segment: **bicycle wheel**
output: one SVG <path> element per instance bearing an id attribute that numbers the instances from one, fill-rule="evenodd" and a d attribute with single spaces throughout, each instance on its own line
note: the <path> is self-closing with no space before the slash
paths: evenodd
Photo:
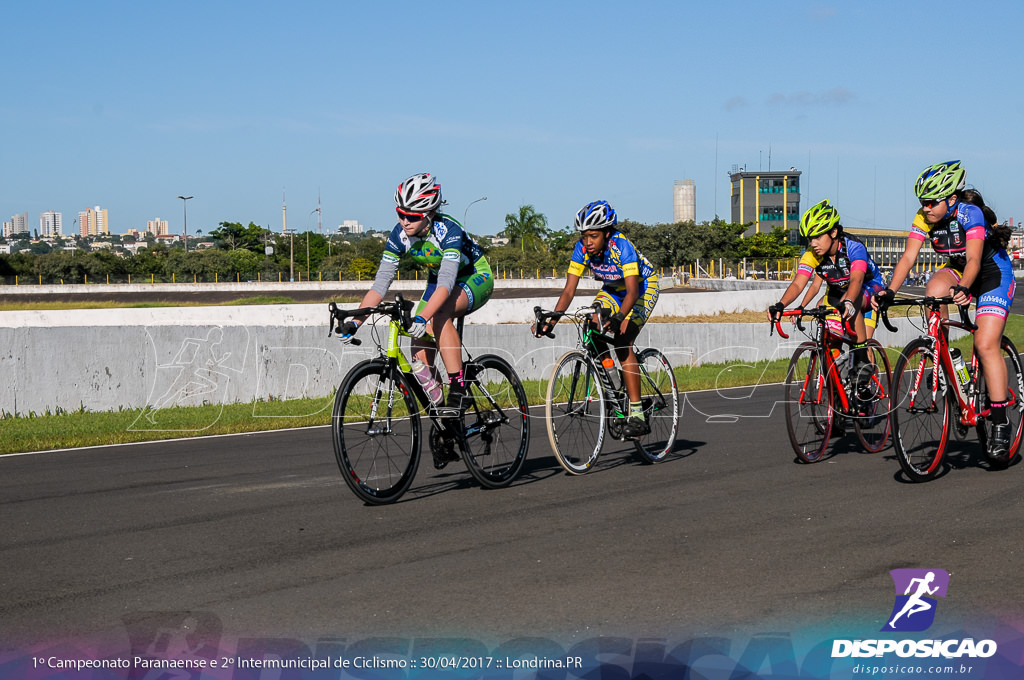
<path id="1" fill-rule="evenodd" d="M 469 380 L 467 386 L 467 406 L 464 419 L 465 427 L 465 445 L 462 452 L 463 459 L 472 475 L 486 488 L 499 488 L 509 485 L 521 472 L 529 445 L 530 419 L 525 391 L 513 367 L 506 360 L 494 355 L 485 355 L 465 364 Z"/>
<path id="2" fill-rule="evenodd" d="M 896 362 L 893 381 L 894 385 L 891 413 L 894 446 L 900 466 L 908 478 L 917 482 L 930 480 L 939 474 L 950 432 L 951 418 L 950 401 L 948 397 L 949 381 L 942 367 L 935 365 L 931 339 L 919 339 L 908 344 Z"/>
<path id="3" fill-rule="evenodd" d="M 805 342 L 797 347 L 789 364 L 785 381 L 785 397 L 788 433 L 795 453 L 803 462 L 812 463 L 821 459 L 828 445 L 833 425 L 832 413 L 834 390 L 829 384 L 821 354 L 817 345 L 812 342 Z"/>
<path id="4" fill-rule="evenodd" d="M 332 416 L 332 435 L 336 459 L 345 481 L 353 492 L 364 502 L 377 505 L 395 502 L 409 489 L 416 472 L 420 455 L 420 424 L 416 402 L 403 375 L 383 361 L 371 360 L 357 365 L 347 375 L 337 393 Z"/>
<path id="5" fill-rule="evenodd" d="M 870 378 L 865 387 L 866 394 L 855 394 L 858 413 L 853 417 L 854 424 L 858 439 L 865 450 L 871 453 L 879 452 L 887 447 L 891 430 L 890 412 L 892 372 L 886 351 L 876 340 L 870 340 L 865 344 L 868 351 L 868 366 L 873 367 Z M 857 376 L 853 376 L 850 384 L 857 385 Z M 869 396 L 866 401 L 861 398 Z"/>
<path id="6" fill-rule="evenodd" d="M 595 373 L 595 369 L 583 352 L 577 350 L 566 353 L 557 362 L 548 385 L 545 412 L 550 444 L 558 462 L 570 474 L 582 474 L 587 472 L 596 461 L 602 447 L 606 422 L 606 411 L 603 389 Z"/>
<path id="7" fill-rule="evenodd" d="M 651 463 L 663 460 L 673 449 L 677 433 L 679 413 L 677 381 L 671 366 L 665 356 L 656 348 L 648 348 L 636 354 L 640 372 L 641 399 L 644 415 L 651 429 L 650 433 L 634 441 L 637 456 L 644 462 Z"/>
<path id="8" fill-rule="evenodd" d="M 1021 397 L 1024 392 L 1024 375 L 1021 368 L 1020 356 L 1011 340 L 1004 336 L 1001 343 L 1001 348 L 1007 368 L 1007 382 L 1009 402 L 1006 410 L 1006 414 L 1011 427 L 1011 443 L 1005 459 L 987 458 L 993 467 L 1006 467 L 1013 461 L 1019 451 L 1024 430 L 1024 402 Z M 992 425 L 989 419 L 985 418 L 979 421 L 977 429 L 979 440 L 983 450 L 987 452 Z M 979 366 L 977 385 L 978 392 L 981 396 L 980 403 L 987 405 L 987 396 L 984 378 Z"/>

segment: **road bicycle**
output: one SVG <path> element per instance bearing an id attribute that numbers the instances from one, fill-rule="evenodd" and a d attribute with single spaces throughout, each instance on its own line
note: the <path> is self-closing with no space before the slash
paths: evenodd
<path id="1" fill-rule="evenodd" d="M 1007 455 L 1002 459 L 990 456 L 991 423 L 983 368 L 973 351 L 970 364 L 959 371 L 955 367 L 949 344 L 949 328 L 958 328 L 973 334 L 978 327 L 970 320 L 967 307 L 959 307 L 960 321 L 943 318 L 942 307 L 953 303 L 953 297 L 925 297 L 896 300 L 880 308 L 882 321 L 890 331 L 897 331 L 887 316 L 889 307 L 916 306 L 920 308 L 925 331 L 923 335 L 907 344 L 895 365 L 895 407 L 892 414 L 895 450 L 902 470 L 911 481 L 920 482 L 933 479 L 942 471 L 950 435 L 963 441 L 974 426 L 983 451 L 993 467 L 1006 467 L 1016 456 L 1022 440 L 1024 404 L 1024 382 L 1019 355 L 1013 343 L 1004 335 L 1000 341 L 1007 368 L 1008 405 L 1006 411 L 1011 426 L 1012 440 Z"/>
<path id="2" fill-rule="evenodd" d="M 473 358 L 468 352 L 463 368 L 467 389 L 460 417 L 441 415 L 424 392 L 400 346 L 400 338 L 407 335 L 413 303 L 397 295 L 394 302 L 382 302 L 377 306 L 343 311 L 330 302 L 331 330 L 340 334 L 345 318 L 374 314 L 388 321 L 384 324 L 368 324 L 378 355 L 355 365 L 344 378 L 336 394 L 332 416 L 332 437 L 337 463 L 348 486 L 363 501 L 372 505 L 396 502 L 411 486 L 421 457 L 422 417 L 430 421 L 429 445 L 432 452 L 450 460 L 460 456 L 473 477 L 485 488 L 503 488 L 515 480 L 522 470 L 529 444 L 530 422 L 526 394 L 516 371 L 505 359 L 490 353 Z M 457 326 L 461 339 L 462 323 Z"/>
<path id="3" fill-rule="evenodd" d="M 861 445 L 867 451 L 873 453 L 883 450 L 888 445 L 890 430 L 891 369 L 886 351 L 876 340 L 868 340 L 865 345 L 865 360 L 860 369 L 863 373 L 855 376 L 853 347 L 856 343 L 855 333 L 850 326 L 839 323 L 836 310 L 826 305 L 809 309 L 799 308 L 782 312 L 782 317 L 794 317 L 799 330 L 809 338 L 795 349 L 788 366 L 784 384 L 788 435 L 794 450 L 801 462 L 812 463 L 822 460 L 833 436 L 845 434 L 847 424 L 852 424 Z M 788 339 L 779 319 L 771 324 L 783 339 Z M 810 331 L 802 323 L 804 316 L 814 320 Z"/>
<path id="4" fill-rule="evenodd" d="M 567 317 L 575 323 L 578 339 L 577 348 L 562 355 L 555 364 L 547 387 L 545 415 L 550 444 L 559 464 L 570 474 L 583 474 L 590 470 L 598 459 L 606 432 L 615 440 L 633 442 L 635 456 L 645 464 L 662 461 L 673 449 L 678 427 L 679 399 L 676 377 L 666 357 L 656 348 L 639 349 L 634 346 L 640 374 L 641 400 L 644 416 L 651 429 L 649 434 L 636 438 L 626 437 L 623 431 L 629 410 L 629 398 L 612 348 L 613 338 L 599 331 L 608 310 L 597 303 L 572 312 L 553 312 L 534 307 L 538 329 L 550 321 Z M 544 334 L 554 339 L 553 331 Z"/>

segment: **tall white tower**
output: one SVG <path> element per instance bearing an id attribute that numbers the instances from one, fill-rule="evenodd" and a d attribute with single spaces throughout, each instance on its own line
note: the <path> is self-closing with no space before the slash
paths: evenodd
<path id="1" fill-rule="evenodd" d="M 695 222 L 696 218 L 696 202 L 695 185 L 693 179 L 686 179 L 684 180 L 676 180 L 673 189 L 673 219 L 675 223 L 688 221 Z"/>

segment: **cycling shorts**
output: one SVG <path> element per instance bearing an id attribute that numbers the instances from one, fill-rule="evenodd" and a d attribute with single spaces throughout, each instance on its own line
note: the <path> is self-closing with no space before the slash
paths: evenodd
<path id="1" fill-rule="evenodd" d="M 998 250 L 993 253 L 992 257 L 984 260 L 978 275 L 970 290 L 972 296 L 976 297 L 976 316 L 993 315 L 1005 319 L 1009 313 L 1015 291 L 1015 279 L 1009 257 L 1005 250 Z M 949 271 L 958 285 L 961 281 L 963 272 L 963 260 L 948 262 L 936 271 Z"/>
<path id="2" fill-rule="evenodd" d="M 467 314 L 479 309 L 489 300 L 493 292 L 494 284 L 493 274 L 485 257 L 480 257 L 474 264 L 472 269 L 462 274 L 457 277 L 455 287 L 466 293 L 469 304 Z M 437 286 L 437 280 L 431 275 L 421 299 L 416 309 L 418 315 L 432 295 Z"/>
<path id="3" fill-rule="evenodd" d="M 646 279 L 641 279 L 641 286 L 640 297 L 634 304 L 626 318 L 633 322 L 638 328 L 642 328 L 650 317 L 657 302 L 660 292 L 658 286 L 658 276 L 653 276 Z M 626 291 L 603 288 L 593 300 L 609 310 L 614 314 L 620 310 Z"/>

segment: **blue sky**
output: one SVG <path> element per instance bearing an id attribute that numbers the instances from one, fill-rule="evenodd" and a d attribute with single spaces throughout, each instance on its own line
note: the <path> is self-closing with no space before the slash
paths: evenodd
<path id="1" fill-rule="evenodd" d="M 121 233 L 159 216 L 181 233 L 182 194 L 195 196 L 188 204 L 189 232 L 212 230 L 223 220 L 281 228 L 282 193 L 287 195 L 289 227 L 316 230 L 317 194 L 321 195 L 325 230 L 348 218 L 381 230 L 393 226 L 393 188 L 409 174 L 427 170 L 439 176 L 450 213 L 461 219 L 471 201 L 467 224 L 474 233 L 497 233 L 520 204 L 531 203 L 557 228 L 570 224 L 577 209 L 591 200 L 607 199 L 623 217 L 649 223 L 672 221 L 672 182 L 692 178 L 697 188 L 697 220 L 729 215 L 727 172 L 733 167 L 803 170 L 803 210 L 824 197 L 834 201 L 847 226 L 907 227 L 915 207 L 911 183 L 928 164 L 958 157 L 999 218 L 1024 219 L 1020 164 L 1024 154 L 1024 97 L 1020 73 L 1024 2 L 745 2 L 622 1 L 416 2 L 109 2 L 7 2 L 0 6 L 0 126 L 0 218 L 27 211 L 32 229 L 44 209 L 60 210 L 68 233 L 77 212 L 95 204 L 108 209 L 112 232 Z"/>

